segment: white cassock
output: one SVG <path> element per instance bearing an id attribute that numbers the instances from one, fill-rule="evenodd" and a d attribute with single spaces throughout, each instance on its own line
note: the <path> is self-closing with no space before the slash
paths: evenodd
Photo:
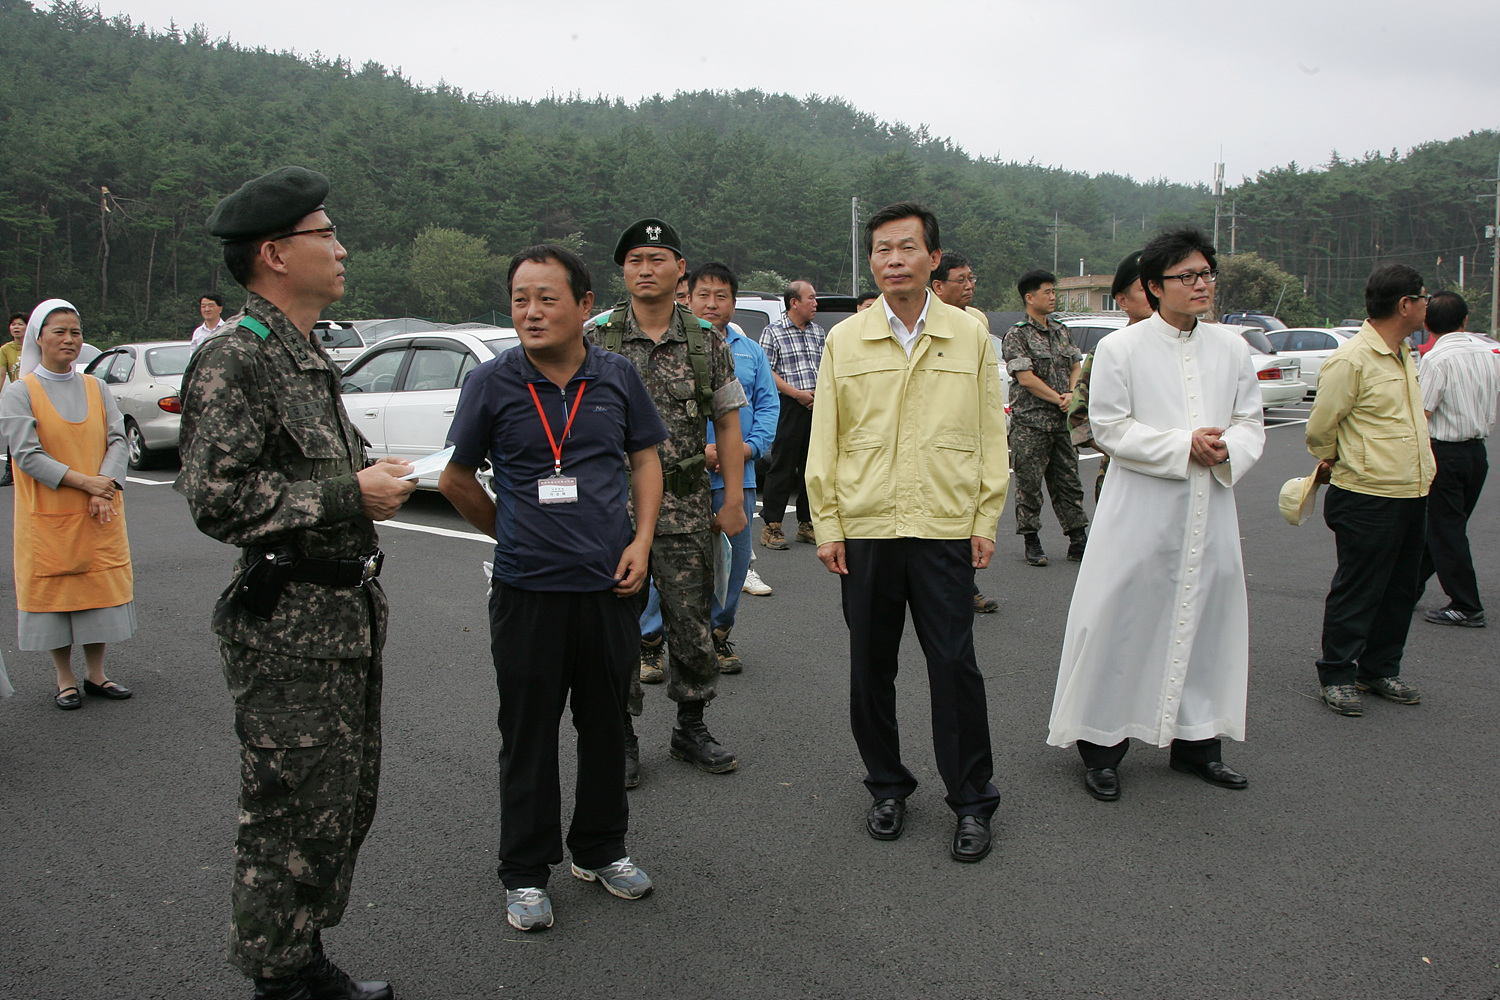
<path id="1" fill-rule="evenodd" d="M 1258 461 L 1264 446 L 1262 400 L 1248 345 L 1237 332 L 1202 322 L 1187 336 L 1155 315 L 1100 340 L 1093 363 L 1089 395 L 1089 418 L 1095 441 L 1112 457 L 1070 606 L 1047 742 L 1066 748 L 1081 739 L 1108 747 L 1131 737 L 1164 747 L 1174 739 L 1244 738 L 1248 661 L 1247 599 L 1233 485 Z M 1200 427 L 1221 427 L 1229 460 L 1210 469 L 1190 462 L 1191 433 Z"/>

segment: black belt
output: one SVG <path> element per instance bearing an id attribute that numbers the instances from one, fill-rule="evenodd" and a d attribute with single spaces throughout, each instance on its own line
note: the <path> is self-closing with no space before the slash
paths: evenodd
<path id="1" fill-rule="evenodd" d="M 342 559 L 328 559 L 308 557 L 298 557 L 289 576 L 290 580 L 335 587 L 359 587 L 379 576 L 383 563 L 384 553 L 377 548 L 374 552 L 358 558 Z"/>

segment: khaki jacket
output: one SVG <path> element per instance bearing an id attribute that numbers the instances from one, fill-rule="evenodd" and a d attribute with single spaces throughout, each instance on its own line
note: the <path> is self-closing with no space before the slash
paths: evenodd
<path id="1" fill-rule="evenodd" d="M 1319 372 L 1317 394 L 1305 429 L 1308 449 L 1317 458 L 1334 460 L 1330 482 L 1341 489 L 1363 494 L 1393 498 L 1426 497 L 1435 473 L 1435 462 L 1430 445 L 1422 397 L 1410 349 L 1402 344 L 1399 355 L 1391 350 L 1367 320 L 1358 334 L 1341 345 L 1323 364 Z"/>
<path id="2" fill-rule="evenodd" d="M 924 330 L 909 358 L 892 333 L 881 301 L 830 330 L 820 366 L 806 469 L 807 492 L 818 544 L 852 538 L 995 538 L 1009 480 L 1003 394 L 993 342 L 981 322 L 932 297 Z"/>

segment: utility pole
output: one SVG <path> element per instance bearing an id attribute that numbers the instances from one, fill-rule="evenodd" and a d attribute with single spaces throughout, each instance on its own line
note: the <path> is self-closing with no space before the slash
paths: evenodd
<path id="1" fill-rule="evenodd" d="M 1237 212 L 1237 200 L 1232 200 L 1230 217 L 1231 238 L 1230 257 L 1234 256 L 1237 252 L 1237 220 L 1239 216 Z"/>
<path id="2" fill-rule="evenodd" d="M 1487 234 L 1492 240 L 1492 270 L 1490 316 L 1490 336 L 1494 337 L 1500 329 L 1500 157 L 1497 157 L 1496 193 L 1492 196 L 1481 196 L 1475 200 L 1493 196 L 1496 201 L 1495 225 L 1487 228 Z"/>
<path id="3" fill-rule="evenodd" d="M 1216 251 L 1219 245 L 1220 223 L 1222 204 L 1224 168 L 1222 161 L 1214 164 L 1214 189 L 1215 207 L 1213 245 Z"/>
<path id="4" fill-rule="evenodd" d="M 1112 243 L 1116 241 L 1118 224 L 1119 220 L 1117 215 L 1112 213 Z"/>
<path id="5" fill-rule="evenodd" d="M 1054 255 L 1052 271 L 1055 275 L 1058 265 L 1059 241 L 1060 226 L 1059 217 L 1059 213 L 1055 211 L 1054 216 L 1054 223 L 1048 227 L 1054 237 Z"/>
<path id="6" fill-rule="evenodd" d="M 860 262 L 858 228 L 858 199 L 855 195 L 851 200 L 851 271 L 852 289 L 851 294 L 857 299 L 859 295 L 859 272 Z"/>

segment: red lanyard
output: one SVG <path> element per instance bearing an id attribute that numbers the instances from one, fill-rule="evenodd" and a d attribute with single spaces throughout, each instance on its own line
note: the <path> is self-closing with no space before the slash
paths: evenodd
<path id="1" fill-rule="evenodd" d="M 547 435 L 554 457 L 555 476 L 561 476 L 561 446 L 554 436 L 533 382 L 528 382 L 528 386 Z M 579 407 L 587 382 L 581 380 L 575 400 L 564 429 L 563 440 L 566 440 Z"/>

